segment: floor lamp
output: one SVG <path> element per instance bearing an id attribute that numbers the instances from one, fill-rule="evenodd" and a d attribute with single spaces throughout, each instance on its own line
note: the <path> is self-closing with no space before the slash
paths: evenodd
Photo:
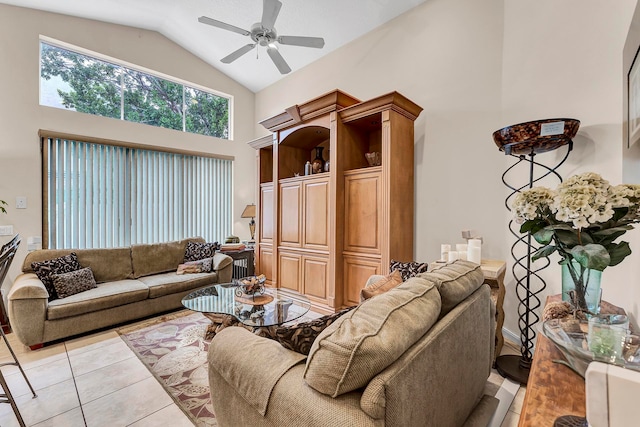
<path id="1" fill-rule="evenodd" d="M 580 122 L 574 119 L 559 118 L 534 121 L 508 126 L 493 133 L 494 142 L 504 153 L 518 160 L 502 174 L 502 182 L 512 191 L 505 200 L 505 206 L 510 211 L 510 199 L 523 189 L 532 188 L 534 183 L 548 176 L 554 176 L 562 183 L 562 179 L 556 169 L 566 161 L 573 146 L 572 138 L 576 135 Z M 540 320 L 535 311 L 542 305 L 538 296 L 547 285 L 537 272 L 549 266 L 550 261 L 546 258 L 540 261 L 534 270 L 531 261 L 531 254 L 537 249 L 530 233 L 524 234 L 519 233 L 519 225 L 510 219 L 509 230 L 516 240 L 511 247 L 511 254 L 514 261 L 512 271 L 516 284 L 516 293 L 519 301 L 518 312 L 518 321 L 521 343 L 521 354 L 499 356 L 496 360 L 496 368 L 501 375 L 523 384 L 527 383 L 532 360 L 532 351 L 536 333 L 533 327 Z M 563 146 L 567 147 L 566 155 L 554 166 L 550 167 L 535 161 L 535 155 L 555 150 Z M 516 171 L 521 163 L 528 166 L 528 182 L 518 185 L 509 182 L 510 173 Z M 541 169 L 536 178 L 535 169 Z"/>

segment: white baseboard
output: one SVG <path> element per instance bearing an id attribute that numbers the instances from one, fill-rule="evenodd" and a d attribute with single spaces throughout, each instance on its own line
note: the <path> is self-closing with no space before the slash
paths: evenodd
<path id="1" fill-rule="evenodd" d="M 508 340 L 514 343 L 518 346 L 522 345 L 521 344 L 520 336 L 519 332 L 516 334 L 507 329 L 503 327 L 502 329 L 503 337 Z"/>

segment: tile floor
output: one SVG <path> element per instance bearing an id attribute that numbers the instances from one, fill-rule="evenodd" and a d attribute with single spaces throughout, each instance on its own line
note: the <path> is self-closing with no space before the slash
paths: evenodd
<path id="1" fill-rule="evenodd" d="M 19 342 L 13 333 L 7 336 L 38 396 L 35 400 L 16 366 L 4 366 L 2 371 L 12 392 L 27 426 L 47 427 L 60 426 L 69 427 L 130 426 L 137 427 L 160 426 L 180 427 L 193 425 L 167 393 L 113 329 L 48 346 L 33 352 Z M 521 387 L 500 427 L 513 427 L 517 425 L 525 390 Z M 0 427 L 19 427 L 10 405 L 3 403 L 0 407 Z M 3 341 L 0 344 L 0 363 L 11 361 L 11 357 Z M 506 346 L 501 354 L 518 353 L 516 349 Z"/>

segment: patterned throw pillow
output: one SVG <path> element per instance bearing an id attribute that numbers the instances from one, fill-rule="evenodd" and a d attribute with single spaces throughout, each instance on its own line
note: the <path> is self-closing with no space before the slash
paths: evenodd
<path id="1" fill-rule="evenodd" d="M 59 299 L 63 298 L 98 287 L 97 285 L 91 268 L 88 267 L 66 273 L 51 275 L 52 282 Z"/>
<path id="2" fill-rule="evenodd" d="M 218 250 L 219 246 L 217 242 L 209 243 L 205 243 L 188 241 L 185 249 L 184 262 L 195 261 L 201 260 L 205 258 L 212 258 L 215 254 L 216 250 Z"/>
<path id="3" fill-rule="evenodd" d="M 370 298 L 388 291 L 389 290 L 398 286 L 403 282 L 402 276 L 399 270 L 394 270 L 388 275 L 382 277 L 365 288 L 361 289 L 360 296 L 361 302 Z"/>
<path id="4" fill-rule="evenodd" d="M 282 346 L 290 350 L 303 354 L 308 355 L 312 345 L 317 336 L 327 327 L 344 314 L 357 307 L 353 306 L 308 322 L 299 323 L 291 326 L 278 326 L 275 330 L 275 337 Z"/>
<path id="5" fill-rule="evenodd" d="M 59 298 L 52 281 L 51 276 L 55 274 L 67 273 L 81 269 L 76 253 L 73 252 L 68 255 L 53 259 L 40 262 L 34 262 L 30 265 L 38 277 L 43 283 L 49 294 L 49 302 Z"/>
<path id="6" fill-rule="evenodd" d="M 427 272 L 428 267 L 428 263 L 408 262 L 403 262 L 392 260 L 391 259 L 389 271 L 399 270 L 402 276 L 403 281 L 407 280 L 411 277 L 413 277 L 421 273 Z"/>

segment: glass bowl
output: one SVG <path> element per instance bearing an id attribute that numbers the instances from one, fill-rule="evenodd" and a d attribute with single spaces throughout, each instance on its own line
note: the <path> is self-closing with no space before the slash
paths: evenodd
<path id="1" fill-rule="evenodd" d="M 543 334 L 554 343 L 566 358 L 569 366 L 575 371 L 583 377 L 590 362 L 597 361 L 616 365 L 635 370 L 640 372 L 640 336 L 631 333 L 626 336 L 623 345 L 623 356 L 614 360 L 608 358 L 604 359 L 596 356 L 589 348 L 587 339 L 588 335 L 588 322 L 574 319 L 552 319 L 544 322 L 542 328 Z"/>

